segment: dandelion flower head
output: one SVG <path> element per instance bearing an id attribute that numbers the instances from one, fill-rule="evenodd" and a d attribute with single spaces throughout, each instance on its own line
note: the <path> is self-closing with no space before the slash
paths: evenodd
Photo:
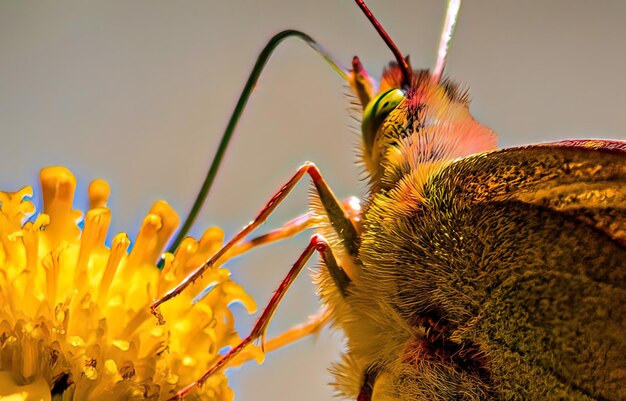
<path id="1" fill-rule="evenodd" d="M 193 285 L 195 290 L 185 292 L 161 307 L 169 321 L 161 325 L 149 312 L 150 303 L 181 280 L 220 248 L 224 233 L 218 228 L 209 228 L 199 241 L 187 237 L 174 255 L 165 254 L 165 267 L 160 271 L 155 265 L 168 240 L 179 224 L 178 216 L 167 203 L 160 201 L 155 203 L 145 218 L 131 251 L 129 238 L 123 232 L 114 236 L 110 248 L 104 245 L 112 214 L 106 205 L 110 190 L 106 181 L 94 180 L 88 188 L 90 206 L 84 217 L 82 230 L 77 223 L 83 213 L 72 209 L 76 178 L 64 167 L 50 167 L 41 171 L 43 211 L 37 214 L 30 199 L 33 190 L 28 186 L 14 193 L 0 192 L 0 401 L 165 400 L 199 376 L 218 359 L 223 348 L 237 345 L 242 340 L 234 328 L 234 317 L 228 305 L 238 300 L 251 314 L 257 305 L 229 276 L 229 271 L 223 267 L 214 267 Z M 187 398 L 201 400 L 232 400 L 234 395 L 223 372 L 210 377 L 201 390 L 194 392 Z M 249 346 L 247 358 L 263 359 L 261 350 Z M 193 298 L 205 287 L 212 288 L 200 299 Z"/>

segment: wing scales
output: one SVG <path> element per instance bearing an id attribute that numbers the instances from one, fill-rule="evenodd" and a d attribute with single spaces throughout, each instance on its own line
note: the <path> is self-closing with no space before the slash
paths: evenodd
<path id="1" fill-rule="evenodd" d="M 504 150 L 457 160 L 432 180 L 433 198 L 442 202 L 438 207 L 462 210 L 471 217 L 480 208 L 486 222 L 490 214 L 499 221 L 490 223 L 498 226 L 507 215 L 517 231 L 535 225 L 518 244 L 528 258 L 519 258 L 517 267 L 506 264 L 507 268 L 493 274 L 502 276 L 488 292 L 474 318 L 458 328 L 455 335 L 467 341 L 483 344 L 492 361 L 492 377 L 502 391 L 533 395 L 547 394 L 555 398 L 611 400 L 626 399 L 626 147 L 620 143 L 595 141 L 570 141 L 563 143 Z M 511 361 L 511 353 L 516 355 L 517 365 Z M 536 376 L 539 371 L 545 372 L 543 377 Z M 520 388 L 520 380 L 527 382 Z"/>

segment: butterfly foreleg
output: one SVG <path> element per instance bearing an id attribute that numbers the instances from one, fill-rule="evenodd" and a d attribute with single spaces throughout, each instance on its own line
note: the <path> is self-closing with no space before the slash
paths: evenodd
<path id="1" fill-rule="evenodd" d="M 187 386 L 176 394 L 170 401 L 181 399 L 196 387 L 200 387 L 210 376 L 227 366 L 229 362 L 243 351 L 249 345 L 260 338 L 262 347 L 265 351 L 263 339 L 270 322 L 279 304 L 290 287 L 315 251 L 319 252 L 324 263 L 330 268 L 338 265 L 329 245 L 322 235 L 315 234 L 305 249 L 280 284 L 255 324 L 250 334 L 237 345 L 219 359 L 217 363 L 208 370 L 198 379 Z M 279 342 L 289 340 L 289 336 L 299 338 L 319 330 L 326 322 L 328 318 L 327 312 L 322 312 L 313 322 L 310 326 L 297 327 L 285 333 L 288 337 L 279 336 Z"/>
<path id="2" fill-rule="evenodd" d="M 202 276 L 205 271 L 216 264 L 220 260 L 235 246 L 240 243 L 259 226 L 264 223 L 269 216 L 275 209 L 287 196 L 299 181 L 307 174 L 311 177 L 329 221 L 349 254 L 354 255 L 357 247 L 358 233 L 347 210 L 337 199 L 323 178 L 319 170 L 313 163 L 306 162 L 270 200 L 253 220 L 240 231 L 217 252 L 212 256 L 201 266 L 188 276 L 177 286 L 155 301 L 151 306 L 153 314 L 160 316 L 158 308 L 161 304 L 178 295 Z M 336 263 L 337 269 L 328 265 L 330 274 L 338 285 L 350 280 L 346 274 Z"/>
<path id="3" fill-rule="evenodd" d="M 312 212 L 308 212 L 289 221 L 280 227 L 267 233 L 242 242 L 231 249 L 227 254 L 225 259 L 229 259 L 245 253 L 252 249 L 285 239 L 290 238 L 308 229 L 317 227 L 323 223 L 323 217 Z M 355 197 L 351 197 L 342 201 L 343 208 L 347 211 L 352 221 L 355 223 L 360 216 L 360 208 L 358 201 Z"/>

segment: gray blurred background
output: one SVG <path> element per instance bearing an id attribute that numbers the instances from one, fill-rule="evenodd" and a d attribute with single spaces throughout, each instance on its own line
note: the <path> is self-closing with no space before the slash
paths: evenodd
<path id="1" fill-rule="evenodd" d="M 298 28 L 313 36 L 346 66 L 356 53 L 375 77 L 392 56 L 351 0 L 286 1 L 183 1 L 31 2 L 3 0 L 0 7 L 0 188 L 11 191 L 36 182 L 40 167 L 63 164 L 76 173 L 79 184 L 76 207 L 84 208 L 86 187 L 92 178 L 106 178 L 112 186 L 113 234 L 124 230 L 134 237 L 152 201 L 166 199 L 182 214 L 186 213 L 201 182 L 230 113 L 258 52 L 272 35 L 285 28 Z M 474 116 L 500 134 L 501 147 L 570 138 L 604 138 L 625 139 L 626 3 L 622 1 L 469 1 L 464 4 L 446 73 L 470 88 Z M 349 126 L 342 81 L 320 58 L 301 43 L 290 41 L 280 48 L 264 74 L 246 112 L 209 199 L 193 233 L 197 235 L 210 225 L 221 225 L 230 236 L 253 216 L 280 185 L 307 159 L 316 162 L 339 197 L 364 193 L 353 150 L 359 139 Z M 329 364 L 339 356 L 342 336 L 325 331 L 316 339 L 311 338 L 269 356 L 262 368 L 252 364 L 230 374 L 238 400 L 331 400 Z M 432 67 L 445 8 L 444 1 L 425 0 L 397 1 L 372 0 L 368 3 L 404 53 L 410 53 L 413 67 Z M 263 305 L 307 242 L 307 235 L 253 252 L 230 264 L 234 276 Z M 278 310 L 269 337 L 301 321 L 317 309 L 317 300 L 308 276 L 301 277 Z M 275 227 L 306 210 L 307 184 L 302 184 L 266 226 Z M 247 332 L 255 318 L 240 314 L 242 335 Z"/>

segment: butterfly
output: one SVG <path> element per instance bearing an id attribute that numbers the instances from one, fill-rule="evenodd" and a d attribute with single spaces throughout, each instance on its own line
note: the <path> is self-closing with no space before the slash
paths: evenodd
<path id="1" fill-rule="evenodd" d="M 477 97 L 476 92 L 476 84 L 475 86 L 472 82 L 471 84 L 474 89 L 474 91 L 473 92 L 475 97 Z M 527 117 L 529 116 L 527 115 L 530 114 L 532 115 L 532 113 L 519 113 L 524 115 L 524 119 L 531 119 Z M 259 206 L 251 204 L 250 208 L 255 208 Z M 458 49 L 459 45 L 457 41 L 457 43 L 455 49 Z M 245 197 L 247 202 L 249 201 L 249 197 Z M 478 100 L 477 98 L 476 101 L 474 103 L 475 105 Z M 468 22 L 464 22 L 464 24 L 468 24 Z M 263 86 L 269 86 L 269 84 L 267 84 Z M 512 112 L 508 114 L 507 115 L 513 114 L 512 113 Z M 281 177 L 279 177 L 279 180 L 283 178 Z M 531 103 L 535 103 L 533 102 L 528 102 Z M 466 7 L 467 9 L 470 7 Z M 497 131 L 501 131 L 503 130 L 499 130 Z M 525 141 L 523 142 L 527 142 L 529 141 Z M 364 59 L 366 58 L 364 57 L 363 57 Z M 498 102 L 493 102 L 496 103 Z M 231 181 L 233 180 L 228 180 Z M 311 158 L 313 158 L 312 156 Z M 339 170 L 338 168 L 337 170 Z M 516 140 L 517 142 L 517 139 Z M 243 212 L 242 213 L 243 215 Z"/>
<path id="2" fill-rule="evenodd" d="M 363 401 L 380 400 L 477 399 L 620 399 L 626 395 L 624 350 L 626 255 L 626 143 L 618 141 L 576 140 L 495 151 L 496 134 L 471 117 L 467 92 L 442 75 L 461 2 L 450 1 L 434 69 L 415 71 L 363 2 L 356 1 L 396 57 L 376 84 L 355 56 L 349 73 L 336 68 L 347 81 L 363 111 L 361 157 L 370 182 L 363 209 L 340 204 L 315 164 L 306 162 L 274 195 L 255 218 L 183 282 L 153 303 L 152 310 L 160 319 L 159 306 L 182 292 L 225 254 L 259 227 L 306 174 L 314 184 L 314 211 L 327 219 L 274 293 L 249 336 L 223 356 L 209 371 L 172 399 L 180 399 L 225 366 L 254 340 L 264 341 L 266 330 L 284 295 L 313 253 L 318 252 L 323 262 L 317 280 L 320 294 L 329 311 L 329 319 L 346 334 L 347 346 L 341 361 L 333 368 L 339 395 Z M 256 77 L 270 50 L 288 36 L 300 37 L 334 64 L 305 33 L 286 31 L 275 36 L 261 54 L 251 77 Z M 242 98 L 255 82 L 249 80 Z M 293 230 L 290 223 L 279 236 Z"/>

